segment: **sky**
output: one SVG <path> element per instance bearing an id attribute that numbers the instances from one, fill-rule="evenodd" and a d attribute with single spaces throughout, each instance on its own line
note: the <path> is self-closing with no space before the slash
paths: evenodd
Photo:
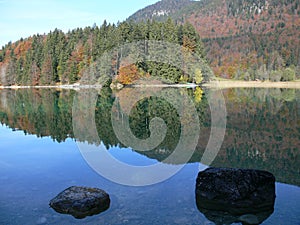
<path id="1" fill-rule="evenodd" d="M 35 34 L 43 34 L 55 29 L 56 28 L 60 29 L 66 32 L 75 28 L 80 27 L 93 26 L 94 23 L 101 25 L 105 19 L 110 23 L 116 23 L 124 20 L 138 10 L 152 4 L 160 0 L 87 0 L 0 0 L 0 47 L 5 45 L 10 41 L 15 42 L 21 38 L 25 38 Z"/>

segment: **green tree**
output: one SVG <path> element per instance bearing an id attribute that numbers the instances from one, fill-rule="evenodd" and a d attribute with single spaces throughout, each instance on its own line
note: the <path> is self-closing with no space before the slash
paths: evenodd
<path id="1" fill-rule="evenodd" d="M 270 80 L 274 82 L 279 82 L 281 79 L 282 75 L 282 71 L 274 70 L 273 69 L 270 73 Z"/>
<path id="2" fill-rule="evenodd" d="M 52 62 L 52 58 L 50 54 L 46 54 L 44 60 L 43 65 L 42 63 L 41 74 L 41 84 L 44 85 L 48 85 L 52 83 L 53 71 Z"/>
<path id="3" fill-rule="evenodd" d="M 283 72 L 281 80 L 284 81 L 294 81 L 296 77 L 295 72 L 296 71 L 290 68 L 286 68 Z"/>

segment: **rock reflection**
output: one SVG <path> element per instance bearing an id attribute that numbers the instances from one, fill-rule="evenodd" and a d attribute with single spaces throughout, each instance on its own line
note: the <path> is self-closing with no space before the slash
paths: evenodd
<path id="1" fill-rule="evenodd" d="M 248 214 L 240 215 L 234 215 L 224 211 L 220 211 L 210 210 L 200 207 L 197 203 L 197 206 L 199 210 L 207 219 L 211 221 L 217 225 L 230 225 L 234 223 L 241 223 L 244 225 L 253 225 L 260 224 L 264 221 L 271 216 L 274 210 L 265 211 L 257 213 Z"/>
<path id="2" fill-rule="evenodd" d="M 249 224 L 260 224 L 270 216 L 274 212 L 275 194 L 275 177 L 270 173 L 266 171 L 243 169 L 219 168 L 209 168 L 199 173 L 196 182 L 196 201 L 197 207 L 206 217 L 208 219 L 216 224 L 230 224 L 239 222 L 246 225 Z"/>

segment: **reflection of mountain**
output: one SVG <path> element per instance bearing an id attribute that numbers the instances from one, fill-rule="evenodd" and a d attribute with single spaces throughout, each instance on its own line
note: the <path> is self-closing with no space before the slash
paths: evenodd
<path id="1" fill-rule="evenodd" d="M 299 118 L 300 110 L 300 92 L 293 90 L 267 89 L 233 89 L 224 92 L 227 108 L 227 128 L 225 137 L 222 147 L 214 161 L 212 166 L 221 167 L 232 167 L 262 169 L 272 172 L 278 181 L 300 185 L 299 170 L 300 122 Z M 50 136 L 58 142 L 63 141 L 68 137 L 74 137 L 72 123 L 72 105 L 75 92 L 68 90 L 57 91 L 47 90 L 29 89 L 25 90 L 0 90 L 0 121 L 14 129 L 21 129 L 26 133 L 35 134 L 39 137 L 44 136 Z M 179 131 L 181 124 L 176 111 L 169 103 L 162 99 L 150 97 L 140 101 L 130 112 L 129 120 L 132 133 L 139 138 L 147 138 L 149 134 L 149 121 L 156 116 L 162 117 L 168 127 L 165 140 L 156 148 L 151 151 L 139 153 L 162 162 L 174 149 L 180 135 Z M 102 89 L 98 95 L 98 99 L 95 108 L 95 120 L 98 134 L 103 144 L 108 148 L 112 146 L 122 146 L 116 136 L 111 124 L 111 111 L 116 98 L 121 99 L 120 94 L 113 95 L 109 89 Z M 190 162 L 199 162 L 204 152 L 208 141 L 210 130 L 210 115 L 208 102 L 205 97 L 199 102 L 195 103 L 199 116 L 201 127 L 200 136 L 197 148 Z M 83 141 L 99 144 L 96 140 L 86 136 Z M 126 99 L 119 103 L 126 105 Z M 191 89 L 189 95 L 195 97 Z M 119 116 L 125 119 L 125 114 Z M 86 129 L 82 123 L 82 130 Z M 184 119 L 188 121 L 189 117 Z"/>
<path id="2" fill-rule="evenodd" d="M 227 100 L 227 107 L 228 113 L 226 135 L 221 149 L 218 155 L 214 161 L 212 166 L 221 167 L 227 167 L 250 168 L 261 169 L 271 171 L 279 181 L 293 184 L 300 185 L 299 175 L 300 165 L 299 153 L 300 139 L 300 112 L 299 91 L 291 90 L 282 90 L 280 95 L 280 89 L 237 89 L 234 91 L 228 91 L 224 93 Z M 206 144 L 199 143 L 200 156 Z M 200 158 L 194 157 L 195 161 Z M 291 97 L 286 98 L 287 94 Z"/>

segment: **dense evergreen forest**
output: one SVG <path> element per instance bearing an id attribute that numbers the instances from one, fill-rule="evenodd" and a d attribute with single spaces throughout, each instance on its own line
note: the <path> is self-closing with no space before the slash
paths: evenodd
<path id="1" fill-rule="evenodd" d="M 195 54 L 204 59 L 205 55 L 203 45 L 198 34 L 192 25 L 188 23 L 177 25 L 170 19 L 164 22 L 149 21 L 141 23 L 124 22 L 117 24 L 108 24 L 105 20 L 100 27 L 95 24 L 93 27 L 79 28 L 65 33 L 57 29 L 46 35 L 37 35 L 5 45 L 0 52 L 0 84 L 5 85 L 38 85 L 61 84 L 72 84 L 77 82 L 82 78 L 84 74 L 90 73 L 91 68 L 104 53 L 125 44 L 145 40 L 164 41 L 182 46 L 182 54 L 188 53 Z M 109 72 L 112 76 L 116 76 L 120 83 L 128 84 L 141 77 L 155 76 L 167 80 L 172 83 L 192 81 L 196 81 L 201 82 L 203 78 L 207 80 L 212 76 L 212 72 L 207 65 L 202 71 L 197 71 L 193 74 L 185 74 L 183 70 L 174 66 L 161 63 L 145 61 L 142 60 L 133 64 L 122 67 L 122 55 L 118 55 L 104 66 L 109 66 Z M 98 74 L 97 80 L 101 79 L 102 74 Z M 92 81 L 85 79 L 87 83 Z"/>
<path id="2" fill-rule="evenodd" d="M 162 0 L 135 13 L 127 19 L 137 22 L 143 21 L 149 19 L 164 21 L 169 17 L 180 23 L 189 22 L 193 25 L 203 39 L 207 54 L 208 61 L 216 76 L 227 78 L 250 80 L 262 79 L 260 80 L 282 81 L 300 79 L 300 0 L 294 0 L 204 0 L 200 1 L 178 0 Z"/>

